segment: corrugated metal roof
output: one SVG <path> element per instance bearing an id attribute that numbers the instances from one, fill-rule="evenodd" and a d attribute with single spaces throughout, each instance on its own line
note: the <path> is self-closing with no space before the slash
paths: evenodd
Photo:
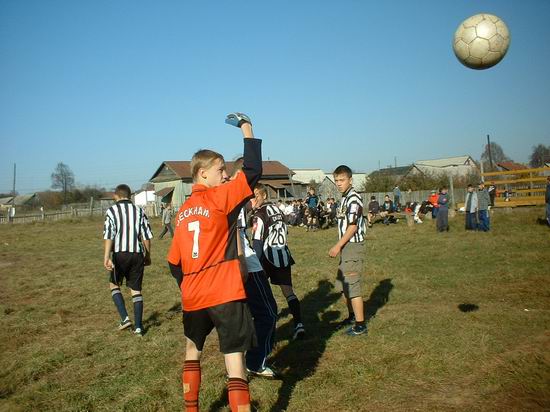
<path id="1" fill-rule="evenodd" d="M 419 160 L 414 162 L 415 165 L 421 165 L 435 167 L 443 167 L 463 165 L 467 163 L 469 159 L 474 160 L 468 155 L 463 155 L 465 156 L 460 156 L 428 160 Z"/>
<path id="2" fill-rule="evenodd" d="M 505 170 L 523 170 L 528 168 L 528 167 L 522 164 L 510 161 L 508 162 L 503 162 L 497 163 L 497 167 L 498 166 Z"/>

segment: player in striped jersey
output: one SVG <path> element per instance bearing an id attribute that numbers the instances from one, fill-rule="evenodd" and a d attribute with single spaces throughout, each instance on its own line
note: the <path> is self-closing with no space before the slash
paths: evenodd
<path id="1" fill-rule="evenodd" d="M 363 215 L 363 205 L 361 197 L 356 193 L 352 186 L 352 171 L 348 166 L 342 165 L 337 167 L 333 173 L 335 183 L 342 196 L 340 208 L 337 214 L 339 238 L 338 242 L 329 250 L 329 257 L 337 257 L 340 253 L 340 261 L 336 283 L 337 288 L 341 290 L 345 299 L 349 314 L 348 318 L 342 322 L 342 325 L 352 325 L 346 333 L 351 336 L 365 334 L 367 330 L 365 322 L 363 297 L 361 291 L 361 274 L 363 267 L 365 248 L 364 244 L 365 236 L 365 223 Z"/>
<path id="2" fill-rule="evenodd" d="M 114 198 L 116 203 L 106 211 L 103 234 L 104 240 L 104 266 L 110 273 L 110 287 L 113 301 L 121 317 L 119 328 L 121 331 L 132 325 L 128 316 L 120 286 L 126 277 L 126 285 L 130 288 L 133 302 L 135 327 L 134 332 L 137 336 L 142 336 L 143 332 L 142 318 L 143 312 L 143 299 L 141 291 L 144 267 L 151 264 L 150 253 L 151 244 L 150 240 L 153 236 L 147 217 L 143 211 L 131 202 L 131 190 L 126 184 L 120 184 L 115 190 Z"/>
<path id="3" fill-rule="evenodd" d="M 291 276 L 291 266 L 294 262 L 287 244 L 288 229 L 283 215 L 278 207 L 271 203 L 266 203 L 267 197 L 267 191 L 264 185 L 258 183 L 254 190 L 254 198 L 252 202 L 255 211 L 253 219 L 253 247 L 267 276 L 271 279 L 271 283 L 280 286 L 282 292 L 285 297 L 294 320 L 294 330 L 293 339 L 304 338 L 305 330 L 301 316 L 300 302 L 293 290 Z"/>

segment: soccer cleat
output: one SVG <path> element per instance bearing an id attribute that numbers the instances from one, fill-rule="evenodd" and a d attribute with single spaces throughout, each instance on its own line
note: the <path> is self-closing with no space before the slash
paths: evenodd
<path id="1" fill-rule="evenodd" d="M 356 336 L 365 334 L 366 336 L 367 332 L 367 328 L 365 324 L 365 326 L 358 326 L 356 325 L 352 327 L 348 329 L 349 330 L 345 333 L 349 336 Z"/>
<path id="2" fill-rule="evenodd" d="M 118 327 L 119 330 L 123 330 L 131 326 L 132 324 L 129 318 L 127 316 L 125 319 L 121 321 Z"/>
<path id="3" fill-rule="evenodd" d="M 138 337 L 143 337 L 143 332 L 141 328 L 136 328 L 134 331 L 134 335 Z"/>
<path id="4" fill-rule="evenodd" d="M 259 377 L 267 379 L 279 379 L 279 375 L 270 367 L 266 366 L 262 369 L 257 371 L 251 370 L 247 368 L 247 373 L 252 376 Z"/>
<path id="5" fill-rule="evenodd" d="M 305 329 L 302 323 L 298 323 L 295 327 L 293 336 L 293 340 L 302 339 L 305 337 Z"/>
<path id="6" fill-rule="evenodd" d="M 239 128 L 243 125 L 241 124 L 247 123 L 252 124 L 250 118 L 246 115 L 242 113 L 236 112 L 228 114 L 225 120 L 225 123 Z"/>

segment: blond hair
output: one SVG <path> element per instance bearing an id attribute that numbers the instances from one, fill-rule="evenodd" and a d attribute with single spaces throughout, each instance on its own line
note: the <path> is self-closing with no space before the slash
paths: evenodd
<path id="1" fill-rule="evenodd" d="M 200 169 L 208 169 L 218 159 L 224 162 L 224 159 L 222 155 L 214 151 L 206 149 L 196 151 L 191 160 L 190 165 L 191 175 L 194 182 L 196 181 L 197 176 Z"/>

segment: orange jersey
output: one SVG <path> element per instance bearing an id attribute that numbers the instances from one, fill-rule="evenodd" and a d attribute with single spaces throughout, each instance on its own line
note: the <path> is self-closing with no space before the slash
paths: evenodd
<path id="1" fill-rule="evenodd" d="M 193 186 L 191 195 L 180 208 L 175 218 L 176 229 L 167 260 L 172 264 L 181 266 L 183 274 L 183 281 L 181 285 L 183 310 L 192 311 L 246 298 L 237 256 L 237 221 L 240 210 L 244 204 L 253 194 L 244 172 L 239 174 L 236 179 L 220 186 L 211 188 L 198 184 Z"/>
<path id="2" fill-rule="evenodd" d="M 433 206 L 434 207 L 439 207 L 438 202 L 438 194 L 431 194 L 428 199 L 428 200 Z"/>

